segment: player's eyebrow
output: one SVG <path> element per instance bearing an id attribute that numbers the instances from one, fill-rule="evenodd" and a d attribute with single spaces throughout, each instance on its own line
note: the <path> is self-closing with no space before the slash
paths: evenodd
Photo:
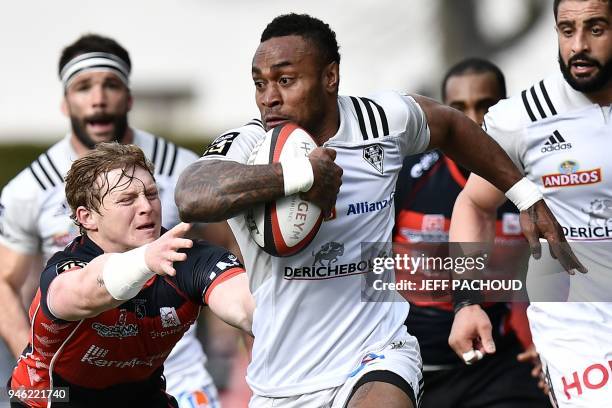
<path id="1" fill-rule="evenodd" d="M 291 66 L 293 65 L 293 63 L 289 61 L 282 61 L 272 65 L 269 70 L 277 70 L 284 67 Z M 256 66 L 252 66 L 252 73 L 255 74 L 261 74 L 261 69 Z"/>
<path id="2" fill-rule="evenodd" d="M 606 25 L 609 25 L 609 20 L 606 18 L 602 16 L 595 16 L 584 21 L 584 24 L 588 26 L 591 26 L 600 23 L 602 23 Z"/>

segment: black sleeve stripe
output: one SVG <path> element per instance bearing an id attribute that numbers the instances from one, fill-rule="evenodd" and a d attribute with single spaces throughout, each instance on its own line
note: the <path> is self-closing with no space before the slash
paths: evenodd
<path id="1" fill-rule="evenodd" d="M 162 139 L 162 140 L 164 144 L 162 154 L 161 164 L 159 168 L 158 174 L 163 174 L 164 169 L 167 156 L 168 145 L 169 143 L 164 139 Z"/>
<path id="2" fill-rule="evenodd" d="M 528 101 L 527 98 L 526 90 L 523 90 L 521 93 L 522 100 L 529 116 L 532 121 L 533 122 L 535 122 L 537 120 L 535 116 L 532 111 Z"/>
<path id="3" fill-rule="evenodd" d="M 536 94 L 535 87 L 532 86 L 530 90 L 530 92 L 532 96 L 538 110 L 543 120 L 544 119 L 546 118 L 546 115 L 538 98 Z"/>
<path id="4" fill-rule="evenodd" d="M 172 177 L 174 170 L 179 149 L 179 148 L 177 145 L 173 144 L 174 149 L 174 153 L 172 157 L 172 159 L 168 173 L 168 176 Z"/>
<path id="5" fill-rule="evenodd" d="M 154 145 L 152 155 L 150 159 L 153 163 L 156 168 L 157 166 L 157 154 L 159 138 L 155 137 L 154 140 Z"/>
<path id="6" fill-rule="evenodd" d="M 260 120 L 254 119 L 246 124 L 246 126 L 252 125 L 260 127 L 260 128 L 264 129 L 263 125 L 262 124 Z"/>
<path id="7" fill-rule="evenodd" d="M 64 178 L 63 177 L 58 170 L 52 161 L 50 157 L 46 151 L 44 154 L 53 170 L 58 177 L 61 181 L 62 183 L 64 182 Z"/>
<path id="8" fill-rule="evenodd" d="M 41 169 L 43 173 L 53 188 L 56 184 L 53 181 L 49 174 L 45 169 L 43 166 L 41 160 L 40 162 L 40 157 L 36 159 L 36 161 Z"/>
<path id="9" fill-rule="evenodd" d="M 543 80 L 541 80 L 539 84 L 543 95 L 546 102 L 550 110 L 552 115 L 556 115 L 557 113 L 556 109 L 554 107 L 546 89 Z"/>
<path id="10" fill-rule="evenodd" d="M 46 186 L 45 186 L 37 175 L 32 166 L 33 165 L 28 166 L 32 174 L 40 186 L 43 190 L 46 190 Z"/>
<path id="11" fill-rule="evenodd" d="M 360 98 L 365 106 L 368 117 L 372 131 L 373 138 L 378 138 L 379 136 L 378 128 L 374 114 L 370 103 L 364 98 Z"/>
<path id="12" fill-rule="evenodd" d="M 368 98 L 361 98 L 368 101 L 374 105 L 377 109 L 382 123 L 382 130 L 383 136 L 385 136 L 389 135 L 389 128 L 387 118 L 383 108 L 377 103 L 374 101 Z"/>
<path id="13" fill-rule="evenodd" d="M 263 123 L 261 119 L 255 118 L 253 120 L 259 123 L 263 128 Z"/>
<path id="14" fill-rule="evenodd" d="M 350 98 L 354 106 L 356 114 L 357 114 L 359 124 L 363 139 L 368 141 L 368 137 L 366 129 L 363 115 L 362 110 L 357 99 L 356 98 L 351 96 Z"/>

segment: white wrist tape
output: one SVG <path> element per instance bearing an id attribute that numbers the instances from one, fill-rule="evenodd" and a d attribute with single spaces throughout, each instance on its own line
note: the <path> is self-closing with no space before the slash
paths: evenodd
<path id="1" fill-rule="evenodd" d="M 524 177 L 511 187 L 505 194 L 508 199 L 513 202 L 520 211 L 525 211 L 535 203 L 543 198 L 543 196 L 536 185 L 525 177 Z"/>
<path id="2" fill-rule="evenodd" d="M 122 253 L 112 254 L 107 260 L 104 266 L 102 274 L 104 283 L 107 290 L 112 297 L 117 300 L 127 300 L 133 298 L 141 290 L 144 285 L 155 273 L 148 268 L 145 261 L 145 252 L 147 245 Z"/>
<path id="3" fill-rule="evenodd" d="M 306 157 L 301 158 L 293 158 L 290 160 L 280 161 L 283 171 L 284 191 L 286 197 L 300 192 L 307 192 L 312 187 L 314 180 L 314 176 L 312 166 L 309 159 Z"/>

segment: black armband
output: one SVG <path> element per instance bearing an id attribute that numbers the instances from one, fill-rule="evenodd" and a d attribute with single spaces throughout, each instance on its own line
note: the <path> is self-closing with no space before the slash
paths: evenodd
<path id="1" fill-rule="evenodd" d="M 455 314 L 464 307 L 474 305 L 481 305 L 484 301 L 484 296 L 482 292 L 478 290 L 473 290 L 453 290 L 452 295 L 453 309 Z M 468 281 L 471 279 L 463 279 Z"/>

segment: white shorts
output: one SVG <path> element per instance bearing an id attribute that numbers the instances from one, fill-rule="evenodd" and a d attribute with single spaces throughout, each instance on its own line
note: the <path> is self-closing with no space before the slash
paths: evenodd
<path id="1" fill-rule="evenodd" d="M 167 381 L 166 392 L 175 397 L 179 404 L 179 408 L 221 408 L 217 390 L 210 376 L 204 368 L 202 363 L 199 361 L 189 369 L 184 369 L 179 372 L 174 372 L 171 376 L 166 378 Z"/>
<path id="2" fill-rule="evenodd" d="M 366 374 L 373 371 L 390 371 L 402 377 L 411 387 L 418 402 L 422 394 L 423 387 L 422 364 L 418 343 L 415 337 L 406 334 L 397 338 L 390 344 L 382 349 L 370 351 L 362 356 L 362 361 L 349 375 L 345 383 L 339 386 L 297 396 L 276 398 L 253 395 L 249 403 L 249 408 L 300 408 L 304 407 L 321 408 L 342 408 L 346 405 L 355 385 Z"/>
<path id="3" fill-rule="evenodd" d="M 533 340 L 542 360 L 544 373 L 553 392 L 550 396 L 554 406 L 561 408 L 595 408 L 612 406 L 612 303 L 558 302 L 556 303 L 533 303 L 528 310 L 528 314 Z"/>

